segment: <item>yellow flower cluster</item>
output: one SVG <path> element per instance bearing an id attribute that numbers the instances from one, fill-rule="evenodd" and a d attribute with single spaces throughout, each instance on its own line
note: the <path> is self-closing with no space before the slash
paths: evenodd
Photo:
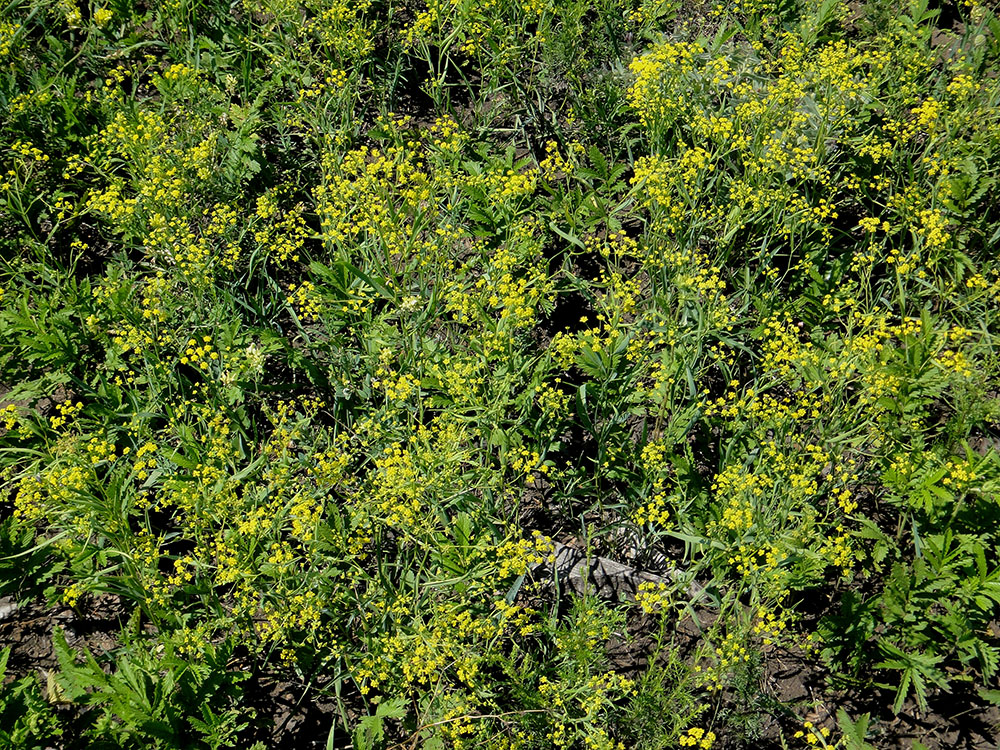
<path id="1" fill-rule="evenodd" d="M 845 578 L 850 577 L 857 555 L 851 543 L 851 535 L 845 530 L 843 525 L 839 525 L 834 528 L 838 535 L 827 538 L 819 551 L 820 556 L 826 560 L 828 564 L 840 569 L 841 575 Z"/>
<path id="2" fill-rule="evenodd" d="M 164 298 L 171 286 L 171 282 L 162 271 L 157 272 L 156 276 L 147 280 L 143 288 L 141 304 L 142 308 L 142 318 L 154 323 L 167 321 L 168 307 L 165 303 Z"/>
<path id="3" fill-rule="evenodd" d="M 332 93 L 341 93 L 347 82 L 347 72 L 340 69 L 334 69 L 325 78 L 312 84 L 310 87 L 299 89 L 298 96 L 298 104 L 310 99 L 314 99 Z"/>
<path id="4" fill-rule="evenodd" d="M 0 421 L 2 421 L 5 430 L 9 431 L 18 426 L 21 420 L 20 410 L 16 404 L 9 404 L 0 409 Z"/>
<path id="5" fill-rule="evenodd" d="M 55 430 L 62 428 L 78 416 L 83 407 L 82 402 L 73 402 L 69 399 L 61 402 L 56 405 L 56 410 L 58 414 L 49 418 L 50 427 Z"/>
<path id="6" fill-rule="evenodd" d="M 53 100 L 53 92 L 50 90 L 41 90 L 29 89 L 29 90 L 12 98 L 8 105 L 8 109 L 10 116 L 15 116 L 23 114 L 33 110 L 42 109 Z"/>
<path id="7" fill-rule="evenodd" d="M 635 600 L 645 614 L 654 614 L 667 610 L 673 602 L 673 598 L 665 582 L 656 583 L 645 581 L 639 584 L 635 597 Z"/>
<path id="8" fill-rule="evenodd" d="M 91 437 L 84 447 L 86 452 L 92 464 L 98 464 L 105 461 L 113 461 L 116 457 L 116 450 L 114 445 L 107 441 L 97 437 Z"/>
<path id="9" fill-rule="evenodd" d="M 665 527 L 669 524 L 670 518 L 670 512 L 667 506 L 667 497 L 665 492 L 659 492 L 647 503 L 639 506 L 632 514 L 632 522 L 639 526 L 642 526 L 647 524 L 660 527 Z"/>
<path id="10" fill-rule="evenodd" d="M 156 464 L 156 459 L 155 455 L 158 450 L 157 444 L 153 442 L 146 442 L 138 448 L 134 455 L 135 460 L 132 467 L 138 480 L 143 481 L 147 479 L 149 475 L 149 470 L 155 468 Z"/>
<path id="11" fill-rule="evenodd" d="M 544 417 L 550 420 L 565 419 L 568 415 L 568 409 L 571 396 L 560 388 L 562 379 L 557 376 L 552 384 L 544 383 L 539 385 L 535 391 L 535 398 Z"/>
<path id="12" fill-rule="evenodd" d="M 532 532 L 532 538 L 506 542 L 496 548 L 497 570 L 498 579 L 503 579 L 511 575 L 518 575 L 525 572 L 532 566 L 547 562 L 551 564 L 555 562 L 553 540 L 536 530 Z"/>
<path id="13" fill-rule="evenodd" d="M 753 630 L 754 634 L 761 637 L 763 645 L 767 646 L 771 645 L 784 634 L 788 627 L 791 617 L 790 611 L 785 610 L 774 611 L 760 606 L 754 619 Z"/>
<path id="14" fill-rule="evenodd" d="M 537 633 L 542 627 L 537 618 L 538 613 L 535 609 L 515 604 L 509 604 L 504 598 L 494 602 L 495 608 L 500 615 L 502 623 L 513 627 L 519 636 L 525 637 Z"/>
<path id="15" fill-rule="evenodd" d="M 544 179 L 550 182 L 555 180 L 564 178 L 572 174 L 573 168 L 570 162 L 560 151 L 558 141 L 550 140 L 546 142 L 545 150 L 546 156 L 538 163 Z"/>
<path id="16" fill-rule="evenodd" d="M 436 148 L 444 152 L 456 154 L 460 153 L 463 147 L 469 141 L 469 136 L 461 130 L 457 122 L 450 116 L 437 117 L 429 130 L 430 143 Z"/>
<path id="17" fill-rule="evenodd" d="M 736 549 L 735 553 L 728 558 L 728 562 L 736 567 L 737 572 L 743 576 L 750 576 L 762 572 L 766 573 L 774 571 L 788 556 L 776 546 L 772 544 L 757 548 L 742 543 Z"/>
<path id="18" fill-rule="evenodd" d="M 646 54 L 636 58 L 630 64 L 630 69 L 636 78 L 628 92 L 629 102 L 637 112 L 640 123 L 648 128 L 669 126 L 685 112 L 690 102 L 690 93 L 685 81 L 685 76 L 694 69 L 705 50 L 701 45 L 681 42 L 677 43 L 661 42 Z"/>
<path id="19" fill-rule="evenodd" d="M 679 744 L 683 747 L 699 748 L 702 750 L 709 750 L 713 745 L 716 739 L 715 733 L 699 727 L 693 727 L 686 730 L 679 739 Z"/>
<path id="20" fill-rule="evenodd" d="M 290 209 L 280 210 L 277 199 L 277 193 L 273 191 L 261 196 L 257 202 L 255 218 L 257 222 L 253 236 L 255 241 L 269 256 L 280 262 L 299 262 L 300 254 L 310 233 L 303 217 L 304 205 L 298 203 Z"/>
<path id="21" fill-rule="evenodd" d="M 522 446 L 511 451 L 509 458 L 509 466 L 514 473 L 520 475 L 528 475 L 536 471 L 544 475 L 549 473 L 551 468 L 547 463 L 543 463 L 541 456 L 537 451 L 533 451 Z"/>
<path id="22" fill-rule="evenodd" d="M 10 54 L 16 43 L 18 35 L 22 28 L 20 23 L 5 20 L 0 23 L 0 57 L 6 57 Z"/>
<path id="23" fill-rule="evenodd" d="M 309 281 L 305 281 L 300 284 L 293 283 L 289 285 L 286 301 L 295 310 L 297 317 L 306 322 L 314 322 L 318 319 L 324 308 L 323 302 L 317 293 L 315 285 Z"/>
<path id="24" fill-rule="evenodd" d="M 700 680 L 705 687 L 714 692 L 721 691 L 725 685 L 730 674 L 733 670 L 749 662 L 751 658 L 751 653 L 738 636 L 732 633 L 727 633 L 719 644 L 712 651 L 715 662 L 706 667 L 700 664 L 695 667 L 696 672 L 700 675 Z"/>
<path id="25" fill-rule="evenodd" d="M 188 339 L 183 355 L 178 358 L 181 364 L 188 364 L 201 370 L 205 371 L 209 370 L 211 363 L 219 360 L 219 353 L 214 348 L 211 343 L 211 337 L 206 335 L 199 340 L 194 338 Z"/>
<path id="26" fill-rule="evenodd" d="M 51 466 L 38 476 L 27 475 L 18 483 L 14 499 L 15 515 L 30 523 L 44 518 L 47 512 L 57 513 L 79 496 L 85 493 L 94 480 L 93 470 L 90 466 L 73 465 L 65 467 Z M 79 514 L 72 521 L 80 526 L 80 531 L 85 535 L 90 532 L 89 525 L 92 519 L 87 514 Z M 122 519 L 107 519 L 112 523 L 120 525 Z"/>
<path id="27" fill-rule="evenodd" d="M 829 737 L 831 733 L 830 729 L 825 727 L 817 728 L 813 722 L 807 720 L 802 723 L 803 730 L 797 730 L 793 736 L 796 739 L 804 739 L 809 747 L 820 745 L 826 746 L 825 739 Z"/>
<path id="28" fill-rule="evenodd" d="M 376 28 L 371 20 L 366 19 L 366 14 L 373 4 L 373 0 L 329 0 L 318 4 L 319 12 L 313 17 L 306 20 L 302 25 L 302 31 L 315 37 L 320 46 L 344 63 L 363 61 L 374 49 Z"/>

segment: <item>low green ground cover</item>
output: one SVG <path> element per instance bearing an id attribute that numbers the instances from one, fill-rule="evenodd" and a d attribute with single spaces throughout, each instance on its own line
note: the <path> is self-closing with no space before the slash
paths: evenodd
<path id="1" fill-rule="evenodd" d="M 933 718 L 941 694 L 986 707 L 1000 699 L 1000 504 L 1000 261 L 1000 19 L 981 2 L 750 0 L 714 5 L 688 0 L 263 0 L 259 2 L 11 0 L 0 16 L 0 595 L 56 611 L 113 602 L 125 612 L 113 647 L 97 653 L 52 627 L 52 669 L 16 668 L 18 642 L 0 651 L 0 745 L 14 747 L 268 747 L 279 739 L 254 687 L 265 676 L 299 686 L 303 705 L 332 705 L 321 737 L 296 736 L 293 747 L 448 748 L 890 747 L 896 713 Z M 612 599 L 535 582 L 562 543 L 648 573 L 635 596 Z M 776 688 L 775 667 L 795 655 L 810 689 L 793 697 Z"/>

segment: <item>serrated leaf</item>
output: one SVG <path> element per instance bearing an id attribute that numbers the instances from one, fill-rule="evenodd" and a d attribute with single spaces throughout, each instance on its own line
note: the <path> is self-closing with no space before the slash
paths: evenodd
<path id="1" fill-rule="evenodd" d="M 980 667 L 984 677 L 989 681 L 995 675 L 1000 667 L 1000 649 L 988 645 L 977 639 L 977 641 L 975 649 L 980 663 Z"/>
<path id="2" fill-rule="evenodd" d="M 837 722 L 846 744 L 846 750 L 867 750 L 871 747 L 866 741 L 867 734 L 870 717 L 868 713 L 863 714 L 854 722 L 841 707 L 837 712 Z"/>
<path id="3" fill-rule="evenodd" d="M 908 694 L 911 680 L 911 670 L 905 670 L 901 676 L 895 699 L 893 705 L 893 712 L 898 715 L 902 709 L 903 704 Z"/>
<path id="4" fill-rule="evenodd" d="M 406 714 L 406 710 L 407 700 L 401 697 L 397 697 L 390 700 L 382 702 L 378 707 L 375 716 L 382 718 L 389 718 L 398 719 L 403 718 Z"/>
<path id="5" fill-rule="evenodd" d="M 1000 707 L 1000 690 L 986 689 L 979 689 L 977 692 L 980 697 L 996 706 Z"/>

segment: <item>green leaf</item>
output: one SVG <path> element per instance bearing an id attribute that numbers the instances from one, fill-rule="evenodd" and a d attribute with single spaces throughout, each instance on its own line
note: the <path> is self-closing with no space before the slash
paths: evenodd
<path id="1" fill-rule="evenodd" d="M 467 547 L 470 542 L 472 534 L 472 521 L 468 514 L 464 512 L 460 512 L 453 521 L 453 534 L 457 545 L 463 547 Z"/>
<path id="2" fill-rule="evenodd" d="M 370 715 L 361 719 L 354 733 L 353 738 L 355 750 L 374 750 L 376 744 L 381 742 L 384 737 L 384 719 L 402 719 L 406 714 L 406 700 L 400 696 L 379 704 L 374 715 Z"/>
<path id="3" fill-rule="evenodd" d="M 376 711 L 376 716 L 382 718 L 402 719 L 406 714 L 406 710 L 407 702 L 405 698 L 397 697 L 390 700 L 382 702 L 378 707 Z"/>
<path id="4" fill-rule="evenodd" d="M 603 180 L 608 174 L 608 164 L 606 158 L 596 146 L 591 146 L 588 152 L 589 157 L 592 163 Z"/>
<path id="5" fill-rule="evenodd" d="M 903 704 L 908 694 L 911 680 L 911 671 L 907 669 L 902 673 L 893 706 L 893 712 L 898 715 L 902 709 Z"/>
<path id="6" fill-rule="evenodd" d="M 1000 707 L 1000 690 L 988 689 L 982 688 L 977 691 L 979 696 L 980 697 L 996 706 Z"/>
<path id="7" fill-rule="evenodd" d="M 866 741 L 870 718 L 870 714 L 866 713 L 861 715 L 856 721 L 852 721 L 848 714 L 842 708 L 837 710 L 837 721 L 845 742 L 846 750 L 874 750 Z"/>
<path id="8" fill-rule="evenodd" d="M 367 274 L 348 261 L 344 260 L 338 261 L 356 276 L 364 281 L 377 291 L 387 300 L 396 303 L 396 297 L 381 280 Z"/>
<path id="9" fill-rule="evenodd" d="M 87 697 L 90 702 L 101 702 L 99 696 L 88 692 L 94 688 L 100 688 L 108 685 L 108 679 L 89 651 L 83 648 L 84 664 L 77 664 L 74 651 L 69 646 L 63 630 L 58 627 L 53 627 L 53 650 L 59 664 L 61 672 L 57 677 L 57 681 L 67 699 L 73 702 Z"/>
<path id="10" fill-rule="evenodd" d="M 585 243 L 570 230 L 568 231 L 564 231 L 558 227 L 554 221 L 550 221 L 549 228 L 562 238 L 567 241 L 585 250 Z"/>

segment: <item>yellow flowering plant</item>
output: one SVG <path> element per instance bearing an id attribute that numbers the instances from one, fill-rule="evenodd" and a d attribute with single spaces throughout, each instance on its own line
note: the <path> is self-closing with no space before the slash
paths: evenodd
<path id="1" fill-rule="evenodd" d="M 996 496 L 999 488 L 998 212 L 1000 21 L 986 3 L 762 1 L 540 0 L 267 0 L 226 5 L 189 0 L 139 4 L 14 0 L 0 15 L 0 626 L 23 634 L 35 622 L 53 637 L 44 683 L 28 667 L 37 643 L 22 637 L 0 656 L 13 680 L 0 687 L 0 745 L 87 747 L 266 747 L 311 742 L 320 724 L 330 746 L 464 748 L 862 747 L 899 741 L 947 690 L 985 716 L 998 680 Z M 794 659 L 814 693 L 791 698 L 780 669 Z M 60 631 L 71 615 L 101 628 Z M 284 715 L 271 693 L 298 701 Z"/>

